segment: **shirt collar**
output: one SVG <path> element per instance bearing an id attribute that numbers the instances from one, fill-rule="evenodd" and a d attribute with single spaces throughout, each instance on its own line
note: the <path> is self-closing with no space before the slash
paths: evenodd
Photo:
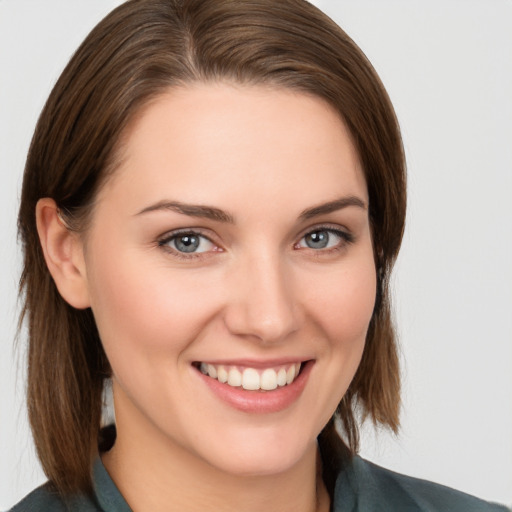
<path id="1" fill-rule="evenodd" d="M 128 505 L 108 473 L 99 456 L 95 460 L 93 467 L 93 483 L 95 495 L 101 510 L 108 512 L 132 512 L 131 508 Z"/>

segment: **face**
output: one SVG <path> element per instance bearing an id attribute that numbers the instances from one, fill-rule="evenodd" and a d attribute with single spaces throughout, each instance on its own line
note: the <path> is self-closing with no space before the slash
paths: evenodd
<path id="1" fill-rule="evenodd" d="M 118 432 L 155 441 L 161 452 L 178 453 L 228 472 L 239 474 L 267 474 L 281 472 L 299 462 L 315 446 L 316 437 L 331 416 L 358 368 L 375 299 L 376 280 L 368 215 L 366 184 L 353 143 L 338 115 L 323 100 L 295 92 L 253 86 L 207 85 L 172 90 L 149 105 L 128 132 L 121 166 L 100 191 L 84 253 L 89 299 L 113 373 Z"/>

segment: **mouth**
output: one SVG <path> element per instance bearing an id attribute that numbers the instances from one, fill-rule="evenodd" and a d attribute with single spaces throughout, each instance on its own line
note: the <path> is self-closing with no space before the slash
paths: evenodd
<path id="1" fill-rule="evenodd" d="M 202 374 L 234 388 L 240 388 L 249 391 L 272 391 L 292 384 L 299 375 L 304 363 L 299 362 L 284 364 L 263 368 L 256 368 L 247 366 L 215 364 L 204 362 L 198 362 L 193 364 Z"/>
<path id="2" fill-rule="evenodd" d="M 277 413 L 285 410 L 292 406 L 301 396 L 315 363 L 313 360 L 294 361 L 264 362 L 238 361 L 224 362 L 199 361 L 192 363 L 196 373 L 216 399 L 239 411 L 246 413 L 259 414 Z"/>

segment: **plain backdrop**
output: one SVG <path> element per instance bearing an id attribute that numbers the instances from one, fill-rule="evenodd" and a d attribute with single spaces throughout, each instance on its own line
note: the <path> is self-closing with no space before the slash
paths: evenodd
<path id="1" fill-rule="evenodd" d="M 409 168 L 409 204 L 407 230 L 393 285 L 403 361 L 404 395 L 401 433 L 398 438 L 366 428 L 362 444 L 362 455 L 391 469 L 445 484 L 494 501 L 512 504 L 512 19 L 511 0 L 440 0 L 420 1 L 319 0 L 315 3 L 333 17 L 357 42 L 376 67 L 393 100 L 402 127 Z M 20 257 L 16 241 L 16 218 L 24 159 L 39 111 L 66 61 L 92 27 L 120 1 L 110 0 L 0 0 L 0 416 L 0 510 L 6 509 L 44 479 L 34 453 L 24 411 L 24 335 L 17 353 L 13 349 L 18 310 L 17 297 Z"/>

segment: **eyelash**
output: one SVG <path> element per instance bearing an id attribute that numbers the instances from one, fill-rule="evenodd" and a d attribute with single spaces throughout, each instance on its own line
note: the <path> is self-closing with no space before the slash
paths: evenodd
<path id="1" fill-rule="evenodd" d="M 293 246 L 295 247 L 305 238 L 309 235 L 320 232 L 326 232 L 330 234 L 330 235 L 334 235 L 340 238 L 340 242 L 335 246 L 330 248 L 320 249 L 316 249 L 310 248 L 313 252 L 315 256 L 320 256 L 333 253 L 344 249 L 348 245 L 354 243 L 355 239 L 354 235 L 346 231 L 327 225 L 319 225 L 321 226 L 316 226 L 312 229 L 309 230 L 301 236 L 300 241 Z"/>
<path id="2" fill-rule="evenodd" d="M 200 230 L 194 229 L 183 229 L 165 235 L 157 241 L 158 246 L 175 257 L 180 259 L 187 260 L 205 258 L 210 252 L 224 252 L 209 237 L 203 234 Z M 297 250 L 308 249 L 307 247 L 297 247 L 300 242 L 309 235 L 319 232 L 326 232 L 340 238 L 340 243 L 333 247 L 325 249 L 317 249 L 309 248 L 315 255 L 319 256 L 323 254 L 327 254 L 341 250 L 355 241 L 355 237 L 350 233 L 331 226 L 323 226 L 321 225 L 309 230 L 301 236 L 299 242 L 293 245 Z M 167 246 L 174 240 L 184 235 L 196 236 L 206 240 L 215 246 L 218 250 L 197 253 L 193 252 L 189 253 L 185 253 L 174 248 Z"/>
<path id="3" fill-rule="evenodd" d="M 175 257 L 180 259 L 187 260 L 202 258 L 211 251 L 198 253 L 185 253 L 167 245 L 181 236 L 187 236 L 185 235 L 195 236 L 206 240 L 219 249 L 212 252 L 223 252 L 210 238 L 197 229 L 183 229 L 181 230 L 175 231 L 165 235 L 158 240 L 158 246 Z"/>

